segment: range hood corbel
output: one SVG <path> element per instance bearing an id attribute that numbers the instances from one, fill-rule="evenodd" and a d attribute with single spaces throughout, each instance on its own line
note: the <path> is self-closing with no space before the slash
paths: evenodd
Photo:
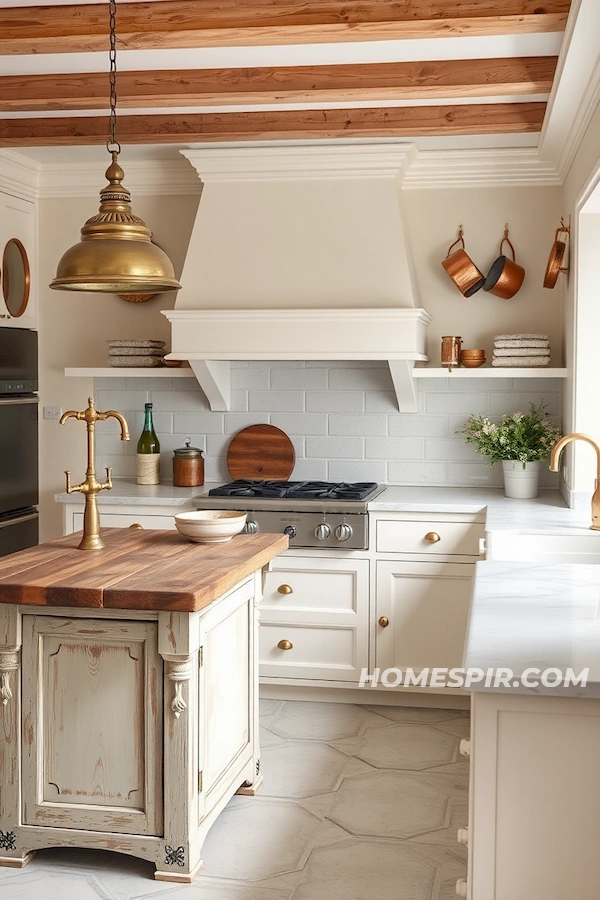
<path id="1" fill-rule="evenodd" d="M 251 310 L 179 309 L 162 311 L 172 325 L 172 353 L 166 358 L 188 360 L 212 410 L 225 411 L 230 410 L 230 360 L 349 360 L 386 360 L 388 364 L 400 412 L 417 412 L 417 401 L 413 378 L 414 361 L 428 361 L 425 353 L 426 331 L 432 317 L 422 308 L 400 309 L 287 309 Z"/>

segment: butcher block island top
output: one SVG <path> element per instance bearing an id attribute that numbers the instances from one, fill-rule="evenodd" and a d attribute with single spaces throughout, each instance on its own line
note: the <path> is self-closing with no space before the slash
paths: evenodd
<path id="1" fill-rule="evenodd" d="M 200 544 L 191 542 L 175 531 L 111 528 L 101 530 L 105 548 L 95 552 L 78 550 L 79 534 L 70 535 L 0 559 L 0 603 L 42 606 L 188 612 L 200 611 L 288 548 L 288 536 L 274 534 L 238 535 L 224 543 Z"/>

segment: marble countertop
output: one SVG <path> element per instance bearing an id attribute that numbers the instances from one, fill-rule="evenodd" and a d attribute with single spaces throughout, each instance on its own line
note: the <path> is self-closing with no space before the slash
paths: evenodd
<path id="1" fill-rule="evenodd" d="M 486 531 L 505 530 L 520 532 L 551 533 L 588 533 L 592 514 L 588 508 L 570 510 L 557 490 L 543 490 L 535 500 L 517 500 L 506 498 L 501 489 L 486 489 L 447 487 L 395 486 L 391 485 L 369 504 L 369 510 L 374 512 L 477 513 L 485 515 Z M 139 486 L 134 480 L 117 478 L 113 482 L 113 489 L 99 495 L 98 503 L 102 505 L 157 506 L 192 506 L 192 498 L 205 494 L 221 482 L 207 483 L 198 487 L 174 487 L 170 482 L 152 486 Z M 54 495 L 57 502 L 83 505 L 83 495 L 62 493 Z"/>
<path id="2" fill-rule="evenodd" d="M 505 667 L 511 669 L 518 684 L 511 687 L 495 687 L 476 682 L 470 688 L 475 691 L 494 690 L 543 695 L 600 698 L 600 566 L 583 564 L 550 564 L 482 561 L 477 563 L 463 666 L 485 670 Z M 541 670 L 556 668 L 564 672 L 570 667 L 578 676 L 583 669 L 589 668 L 587 685 L 528 687 L 522 684 L 523 671 L 532 667 Z"/>

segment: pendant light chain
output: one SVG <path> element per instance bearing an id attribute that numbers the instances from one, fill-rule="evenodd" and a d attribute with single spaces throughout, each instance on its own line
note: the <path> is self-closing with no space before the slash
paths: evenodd
<path id="1" fill-rule="evenodd" d="M 117 119 L 116 110 L 117 103 L 116 80 L 117 71 L 116 60 L 116 0 L 109 0 L 109 11 L 110 45 L 109 54 L 110 70 L 109 74 L 110 86 L 110 137 L 106 144 L 109 151 L 115 150 L 119 153 L 121 148 L 116 138 L 116 123 Z"/>

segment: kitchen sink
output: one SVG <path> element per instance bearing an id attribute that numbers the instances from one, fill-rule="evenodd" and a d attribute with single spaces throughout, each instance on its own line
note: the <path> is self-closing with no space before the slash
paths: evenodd
<path id="1" fill-rule="evenodd" d="M 487 539 L 487 559 L 497 561 L 523 561 L 553 563 L 573 563 L 600 564 L 600 532 L 591 531 L 586 533 L 566 535 L 556 534 L 526 534 L 503 531 L 492 532 Z"/>

